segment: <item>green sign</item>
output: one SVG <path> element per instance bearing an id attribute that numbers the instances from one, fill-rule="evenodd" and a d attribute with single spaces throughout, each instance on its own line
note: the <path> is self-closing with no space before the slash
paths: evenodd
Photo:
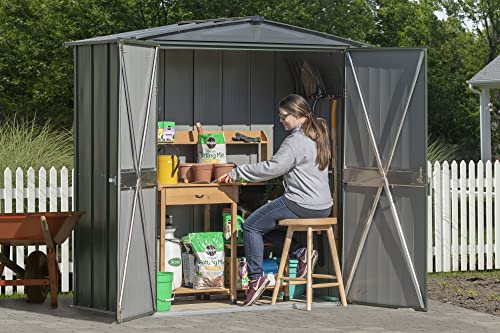
<path id="1" fill-rule="evenodd" d="M 179 258 L 173 258 L 168 261 L 169 266 L 170 265 L 176 267 L 181 265 L 181 259 Z"/>

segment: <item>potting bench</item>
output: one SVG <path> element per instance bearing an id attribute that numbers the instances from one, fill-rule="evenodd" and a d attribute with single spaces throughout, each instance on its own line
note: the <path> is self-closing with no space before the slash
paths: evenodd
<path id="1" fill-rule="evenodd" d="M 231 303 L 236 305 L 237 293 L 237 229 L 236 224 L 237 208 L 237 204 L 239 200 L 239 186 L 245 186 L 241 184 L 221 184 L 213 183 L 207 184 L 180 183 L 166 185 L 158 184 L 158 190 L 160 194 L 160 240 L 165 239 L 166 212 L 166 206 L 181 205 L 204 205 L 204 231 L 210 231 L 210 205 L 215 204 L 229 204 L 231 207 L 232 222 L 231 231 L 231 243 L 224 246 L 230 246 L 230 289 L 209 289 L 197 290 L 190 288 L 179 287 L 175 289 L 175 294 L 210 293 L 229 293 Z M 264 131 L 232 130 L 228 131 L 223 131 L 226 143 L 226 145 L 258 145 L 258 161 L 263 161 L 268 159 L 270 155 L 269 141 Z M 193 145 L 198 144 L 198 131 L 176 131 L 174 142 L 170 143 L 159 142 L 158 146 L 167 145 Z M 259 137 L 261 142 L 246 142 L 233 140 L 237 132 L 249 137 Z M 161 272 L 165 270 L 165 243 L 160 241 L 160 248 L 159 259 Z M 207 131 L 204 133 L 214 133 L 222 131 Z"/>

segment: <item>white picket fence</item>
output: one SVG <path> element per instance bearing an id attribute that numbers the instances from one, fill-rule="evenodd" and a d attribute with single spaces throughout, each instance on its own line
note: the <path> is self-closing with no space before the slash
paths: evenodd
<path id="1" fill-rule="evenodd" d="M 500 162 L 475 163 L 471 161 L 467 164 L 463 161 L 459 164 L 454 161 L 450 166 L 449 162 L 428 164 L 427 170 L 430 183 L 430 190 L 428 194 L 428 207 L 427 262 L 428 272 L 473 271 L 500 269 Z"/>
<path id="2" fill-rule="evenodd" d="M 427 262 L 428 272 L 470 271 L 490 269 L 500 269 L 500 162 L 475 163 L 471 161 L 467 164 L 463 161 L 459 163 L 428 163 L 427 169 L 430 185 L 428 195 L 428 231 Z M 67 211 L 73 209 L 74 205 L 72 188 L 74 171 L 70 175 L 67 168 L 63 167 L 59 172 L 54 168 L 49 169 L 49 183 L 47 187 L 47 171 L 43 168 L 38 171 L 38 180 L 36 185 L 35 169 L 30 168 L 25 175 L 19 167 L 15 173 L 15 185 L 13 186 L 12 170 L 8 169 L 4 171 L 4 186 L 0 190 L 0 213 L 23 212 Z M 71 290 L 70 275 L 73 271 L 72 244 L 72 236 L 57 249 L 59 265 L 62 275 L 61 291 L 66 292 Z M 24 259 L 38 247 L 32 246 L 24 247 L 18 246 L 11 253 L 11 260 L 15 261 L 19 266 L 24 267 Z M 16 287 L 3 287 L 0 293 L 10 294 L 14 292 L 23 293 L 25 289 L 21 286 Z M 3 279 L 12 279 L 16 274 L 5 268 Z M 45 246 L 40 246 L 39 250 L 46 251 Z"/>
<path id="3" fill-rule="evenodd" d="M 38 180 L 33 168 L 29 168 L 25 177 L 23 170 L 18 168 L 15 173 L 15 184 L 13 187 L 13 177 L 12 172 L 8 167 L 4 172 L 4 177 L 3 188 L 0 188 L 0 213 L 47 212 L 67 211 L 72 210 L 74 206 L 73 195 L 73 189 L 69 183 L 70 179 L 67 167 L 64 167 L 58 172 L 53 166 L 49 171 L 49 183 L 47 187 L 47 173 L 44 168 L 38 169 Z M 73 289 L 70 283 L 70 274 L 73 270 L 73 258 L 70 258 L 71 248 L 73 236 L 57 247 L 58 260 L 61 273 L 61 292 L 67 292 Z M 46 246 L 18 246 L 11 249 L 10 258 L 20 266 L 24 267 L 25 258 L 33 251 L 37 249 L 46 253 Z M 1 293 L 9 295 L 15 291 L 18 293 L 24 293 L 24 287 L 20 286 L 15 287 L 8 286 L 2 288 Z M 16 275 L 10 269 L 4 268 L 3 278 L 10 281 Z M 74 171 L 72 169 L 71 174 L 71 184 L 73 184 Z M 13 210 L 13 202 L 15 206 Z"/>

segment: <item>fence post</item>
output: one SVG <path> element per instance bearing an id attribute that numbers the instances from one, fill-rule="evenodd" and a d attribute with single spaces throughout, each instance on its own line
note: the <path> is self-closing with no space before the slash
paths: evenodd
<path id="1" fill-rule="evenodd" d="M 477 233 L 477 238 L 478 248 L 477 252 L 478 260 L 478 270 L 485 270 L 484 261 L 484 253 L 485 255 L 484 246 L 484 184 L 484 165 L 482 161 L 478 161 L 477 176 L 477 226 L 478 224 Z"/>
<path id="2" fill-rule="evenodd" d="M 61 246 L 61 292 L 67 292 L 70 290 L 69 285 L 69 244 L 70 240 L 68 237 Z M 61 175 L 60 179 L 61 179 L 60 185 L 61 191 L 60 195 L 61 201 L 61 211 L 68 211 L 68 171 L 66 167 L 62 167 L 60 174 Z"/>
<path id="3" fill-rule="evenodd" d="M 39 177 L 38 192 L 38 196 L 39 212 L 46 212 L 47 197 L 46 180 L 46 171 L 43 167 L 39 169 Z M 38 249 L 43 252 L 47 253 L 45 244 L 38 247 Z"/>
<path id="4" fill-rule="evenodd" d="M 492 165 L 491 161 L 487 161 L 486 166 L 486 269 L 492 269 L 493 267 L 493 213 L 492 192 L 493 184 L 492 169 Z"/>
<path id="5" fill-rule="evenodd" d="M 467 223 L 467 197 L 466 193 L 467 189 L 467 167 L 465 161 L 462 160 L 460 164 L 460 222 L 460 271 L 467 271 L 468 256 L 467 231 L 468 230 Z"/>
<path id="6" fill-rule="evenodd" d="M 474 162 L 470 160 L 469 165 L 469 219 L 468 223 L 469 229 L 469 270 L 476 270 L 476 237 L 475 233 L 476 229 L 475 224 L 476 220 L 475 216 L 476 204 L 475 206 L 476 198 L 476 187 L 475 166 Z"/>
<path id="7" fill-rule="evenodd" d="M 16 168 L 16 187 L 15 191 L 16 209 L 16 213 L 24 213 L 24 181 L 23 172 L 21 168 Z M 15 246 L 12 251 L 16 253 L 16 264 L 23 268 L 24 268 L 25 258 L 25 246 Z M 19 293 L 24 293 L 24 286 L 17 286 L 15 290 Z M 16 273 L 16 280 L 18 277 Z"/>
<path id="8" fill-rule="evenodd" d="M 495 268 L 500 270 L 500 161 L 497 160 L 494 165 L 494 169 L 495 203 L 495 221 L 494 225 L 495 229 Z"/>
<path id="9" fill-rule="evenodd" d="M 452 271 L 459 271 L 459 261 L 458 250 L 459 246 L 458 239 L 458 225 L 459 221 L 458 216 L 458 177 L 457 164 L 454 160 L 451 165 L 451 221 L 451 232 L 452 248 L 451 246 L 452 254 Z"/>
<path id="10" fill-rule="evenodd" d="M 431 162 L 427 161 L 427 182 L 428 180 L 427 189 L 427 272 L 433 272 L 434 270 L 433 263 L 434 259 L 434 255 L 433 232 L 434 231 L 433 224 L 433 217 L 432 213 L 433 209 L 433 187 L 432 166 Z"/>
<path id="11" fill-rule="evenodd" d="M 9 167 L 4 172 L 4 205 L 5 213 L 12 213 L 12 173 Z M 13 274 L 10 269 L 6 269 L 4 272 L 6 280 L 13 280 Z M 5 294 L 10 296 L 13 292 L 13 286 L 5 286 Z M 11 251 L 9 255 L 9 259 L 12 260 L 13 258 L 13 251 Z"/>
<path id="12" fill-rule="evenodd" d="M 442 228 L 443 230 L 442 221 L 442 213 L 441 206 L 442 202 L 441 189 L 441 168 L 440 163 L 436 161 L 434 165 L 434 179 L 433 183 L 434 191 L 434 237 L 436 266 L 436 272 L 440 272 L 443 270 L 442 261 Z"/>
<path id="13" fill-rule="evenodd" d="M 35 172 L 34 170 L 31 166 L 28 170 L 27 191 L 28 207 L 27 211 L 31 213 L 31 212 L 35 212 L 36 189 L 35 186 Z M 28 250 L 27 255 L 29 256 L 30 253 L 36 250 L 36 246 L 31 245 L 33 246 L 28 246 Z"/>
<path id="14" fill-rule="evenodd" d="M 447 272 L 451 271 L 450 258 L 451 260 L 451 240 L 450 233 L 451 235 L 450 202 L 450 176 L 449 165 L 447 161 L 444 161 L 442 167 L 442 243 L 443 265 L 443 271 Z"/>

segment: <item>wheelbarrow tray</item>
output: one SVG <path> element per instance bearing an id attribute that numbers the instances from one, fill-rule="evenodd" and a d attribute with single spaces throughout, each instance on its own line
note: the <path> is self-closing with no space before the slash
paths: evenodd
<path id="1" fill-rule="evenodd" d="M 55 308 L 58 304 L 58 286 L 59 272 L 57 260 L 56 245 L 63 243 L 71 233 L 83 212 L 52 212 L 48 213 L 26 213 L 4 214 L 0 215 L 0 243 L 1 247 L 0 258 L 0 277 L 6 267 L 16 273 L 16 280 L 0 280 L 0 286 L 26 286 L 25 291 L 30 302 L 37 303 L 43 303 L 50 288 L 51 294 L 51 305 Z M 11 246 L 25 246 L 28 245 L 46 245 L 46 254 L 40 251 L 31 252 L 26 261 L 26 269 L 22 268 L 10 259 Z"/>
<path id="2" fill-rule="evenodd" d="M 0 244 L 13 246 L 40 245 L 46 245 L 46 241 L 40 223 L 42 216 L 45 217 L 52 240 L 57 245 L 62 243 L 68 238 L 75 226 L 78 220 L 83 213 L 81 212 L 50 212 L 45 213 L 24 213 L 4 214 L 0 215 Z"/>

